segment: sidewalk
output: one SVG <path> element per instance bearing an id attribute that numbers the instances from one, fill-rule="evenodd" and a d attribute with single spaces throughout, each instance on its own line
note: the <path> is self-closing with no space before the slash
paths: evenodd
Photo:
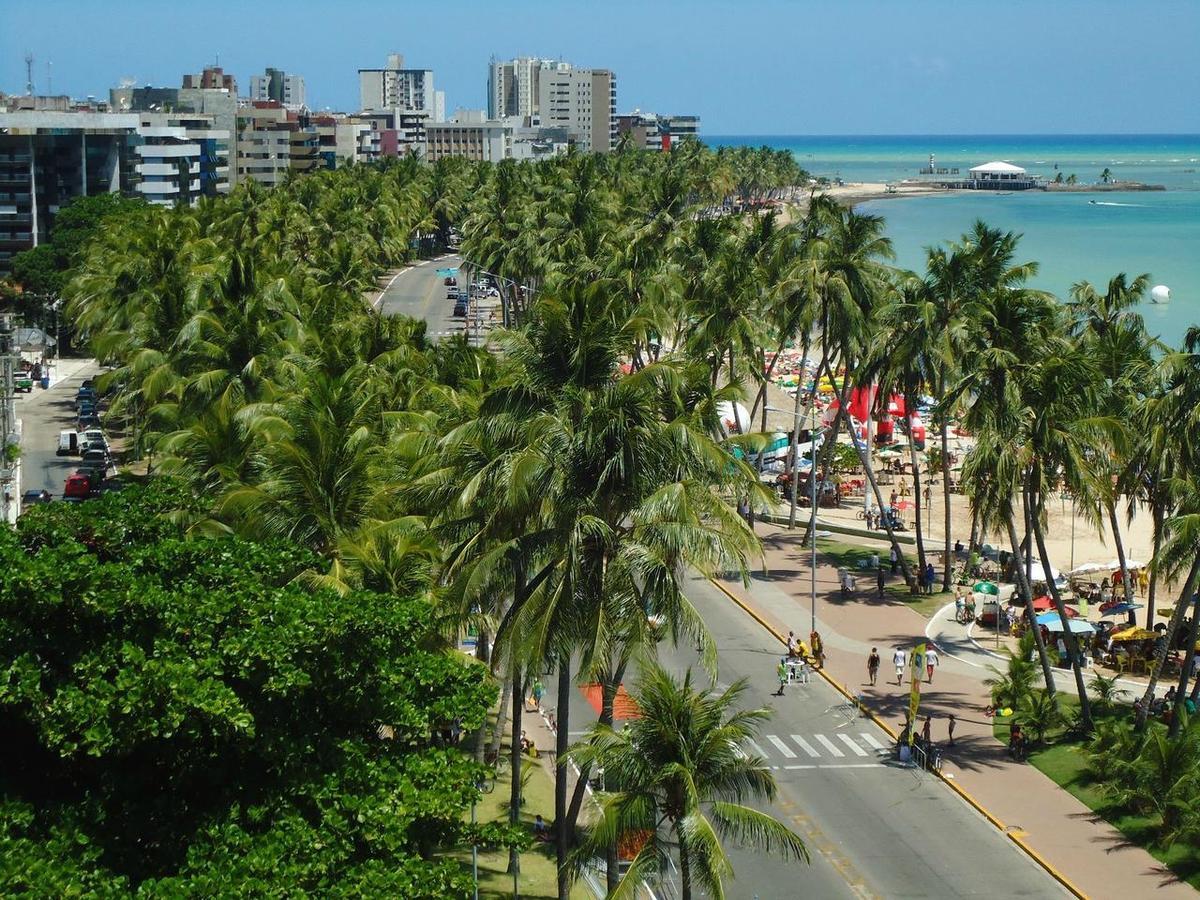
<path id="1" fill-rule="evenodd" d="M 1195 898 L 1196 893 L 1145 851 L 1128 844 L 1120 833 L 1031 766 L 1014 762 L 992 735 L 991 721 L 981 714 L 989 695 L 982 681 L 996 660 L 969 639 L 965 629 L 953 622 L 952 611 L 927 620 L 891 597 L 879 601 L 872 588 L 844 601 L 839 590 L 835 566 L 817 563 L 815 620 L 826 647 L 826 672 L 853 694 L 861 692 L 868 706 L 895 731 L 902 729 L 910 684 L 897 688 L 890 659 L 896 646 L 908 650 L 931 635 L 943 652 L 932 684 L 923 684 L 919 719 L 928 713 L 934 715 L 934 740 L 946 740 L 946 714 L 953 712 L 957 718 L 954 747 L 948 750 L 943 772 L 1086 894 L 1096 897 L 1145 896 Z M 754 573 L 748 590 L 736 579 L 722 583 L 783 635 L 790 630 L 807 641 L 811 623 L 809 554 L 801 544 L 802 530 L 789 534 L 786 529 L 759 525 L 769 574 Z M 874 646 L 883 658 L 877 686 L 867 684 L 866 658 Z"/>

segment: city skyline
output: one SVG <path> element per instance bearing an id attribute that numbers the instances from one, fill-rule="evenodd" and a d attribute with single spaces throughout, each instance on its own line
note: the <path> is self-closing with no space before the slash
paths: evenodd
<path id="1" fill-rule="evenodd" d="M 121 4 L 121 14 L 78 0 L 6 3 L 6 27 L 0 38 L 0 92 L 25 93 L 25 52 L 33 52 L 36 89 L 98 98 L 126 78 L 152 86 L 177 86 L 181 75 L 218 62 L 247 93 L 250 76 L 272 66 L 304 76 L 311 108 L 353 111 L 357 108 L 357 70 L 398 51 L 410 66 L 434 70 L 447 108 L 486 108 L 488 62 L 524 55 L 566 59 L 577 66 L 611 68 L 619 80 L 618 108 L 699 114 L 709 134 L 1200 133 L 1200 109 L 1174 98 L 1194 96 L 1200 85 L 1200 64 L 1188 47 L 1200 29 L 1200 5 L 1166 0 L 1137 7 L 1136 16 L 1114 2 L 1065 2 L 1046 9 L 1032 2 L 1008 4 L 1003 21 L 992 22 L 996 8 L 982 3 L 928 2 L 899 11 L 878 1 L 831 9 L 811 3 L 755 2 L 733 9 L 722 4 L 667 2 L 648 9 L 623 2 L 606 5 L 604 18 L 581 4 L 559 4 L 549 17 L 544 4 L 520 3 L 501 10 L 473 1 L 424 9 L 387 9 L 363 0 L 341 4 L 335 12 L 304 0 L 289 4 L 286 19 L 271 4 L 244 10 L 232 3 L 214 2 L 205 21 L 225 24 L 220 31 L 188 27 L 189 13 L 134 0 Z M 314 30 L 314 16 L 332 16 L 344 26 Z M 139 21 L 136 44 L 130 45 L 129 21 Z M 476 26 L 467 31 L 457 26 L 466 17 Z"/>

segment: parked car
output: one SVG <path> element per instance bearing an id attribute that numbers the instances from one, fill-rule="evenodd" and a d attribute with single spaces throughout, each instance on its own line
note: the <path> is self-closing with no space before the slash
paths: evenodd
<path id="1" fill-rule="evenodd" d="M 59 433 L 58 445 L 56 451 L 56 455 L 60 456 L 65 455 L 75 455 L 80 452 L 80 436 L 75 430 L 64 430 Z"/>
<path id="2" fill-rule="evenodd" d="M 88 479 L 90 492 L 94 494 L 99 492 L 100 488 L 106 477 L 106 472 L 107 468 L 105 465 L 85 464 L 76 470 L 75 474 L 82 475 Z"/>
<path id="3" fill-rule="evenodd" d="M 43 489 L 41 490 L 28 490 L 23 493 L 21 501 L 22 509 L 41 503 L 50 503 L 53 495 L 48 491 Z"/>
<path id="4" fill-rule="evenodd" d="M 466 300 L 460 299 L 455 304 L 452 315 L 456 317 L 466 317 L 468 307 Z"/>
<path id="5" fill-rule="evenodd" d="M 81 455 L 82 463 L 86 466 L 98 466 L 103 469 L 107 469 L 109 465 L 109 456 L 106 449 L 94 447 L 90 447 L 82 450 Z"/>
<path id="6" fill-rule="evenodd" d="M 110 448 L 108 442 L 102 430 L 98 428 L 94 428 L 84 431 L 80 437 L 80 452 L 89 449 L 100 449 L 109 454 Z"/>
<path id="7" fill-rule="evenodd" d="M 85 415 L 81 414 L 78 418 L 78 428 L 81 431 L 91 428 L 99 427 L 100 423 L 99 416 L 93 412 Z"/>
<path id="8" fill-rule="evenodd" d="M 92 494 L 92 479 L 89 475 L 80 471 L 69 475 L 64 483 L 63 496 L 64 500 L 81 500 L 86 499 Z"/>
<path id="9" fill-rule="evenodd" d="M 32 374 L 27 371 L 20 371 L 13 374 L 13 386 L 14 392 L 23 392 L 28 393 L 32 392 L 33 382 Z"/>

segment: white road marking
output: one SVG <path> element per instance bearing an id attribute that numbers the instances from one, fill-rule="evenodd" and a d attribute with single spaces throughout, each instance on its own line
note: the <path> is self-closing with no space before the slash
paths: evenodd
<path id="1" fill-rule="evenodd" d="M 783 742 L 780 738 L 772 734 L 766 735 L 766 737 L 772 744 L 774 744 L 785 757 L 790 759 L 796 757 L 795 752 Z"/>
<path id="2" fill-rule="evenodd" d="M 791 739 L 795 742 L 811 757 L 816 758 L 820 756 L 819 752 L 807 741 L 802 736 L 791 734 Z"/>
<path id="3" fill-rule="evenodd" d="M 836 736 L 858 756 L 865 757 L 868 755 L 867 751 L 860 747 L 851 737 L 843 733 L 841 733 Z"/>
<path id="4" fill-rule="evenodd" d="M 753 740 L 747 738 L 745 742 L 755 754 L 761 757 L 766 757 L 767 755 L 763 749 Z"/>
<path id="5" fill-rule="evenodd" d="M 845 756 L 841 749 L 834 744 L 822 734 L 815 734 L 814 738 L 834 756 L 840 758 Z"/>
<path id="6" fill-rule="evenodd" d="M 869 733 L 860 733 L 860 737 L 873 748 L 877 750 L 886 750 L 887 748 L 872 735 Z"/>

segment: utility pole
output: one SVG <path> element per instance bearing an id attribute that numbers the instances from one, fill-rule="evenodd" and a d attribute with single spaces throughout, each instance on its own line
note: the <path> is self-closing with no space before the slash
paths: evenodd
<path id="1" fill-rule="evenodd" d="M 12 496 L 13 472 L 14 468 L 9 457 L 10 436 L 15 431 L 14 357 L 17 351 L 14 342 L 17 317 L 8 313 L 0 313 L 0 524 L 9 522 L 10 503 L 16 502 L 16 498 Z"/>
<path id="2" fill-rule="evenodd" d="M 27 51 L 25 57 L 25 61 L 27 72 L 27 96 L 33 96 L 34 92 L 33 70 L 34 58 L 32 52 Z"/>

